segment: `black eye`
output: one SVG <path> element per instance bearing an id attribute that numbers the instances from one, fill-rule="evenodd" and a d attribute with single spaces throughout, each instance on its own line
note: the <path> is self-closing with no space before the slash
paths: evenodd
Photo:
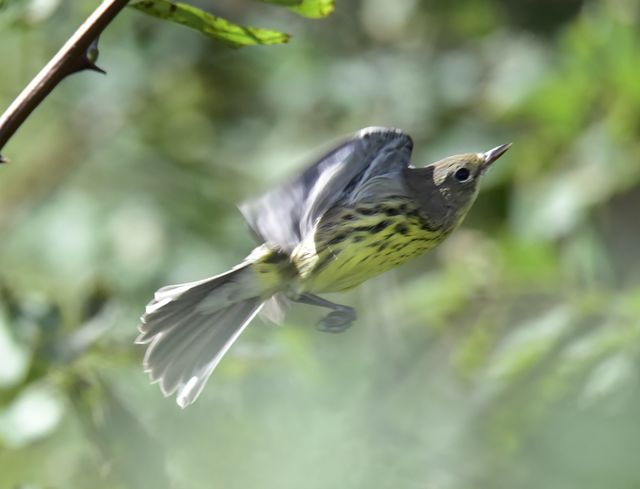
<path id="1" fill-rule="evenodd" d="M 470 171 L 466 168 L 461 168 L 456 171 L 454 175 L 456 179 L 460 182 L 464 182 L 468 180 L 470 177 Z"/>

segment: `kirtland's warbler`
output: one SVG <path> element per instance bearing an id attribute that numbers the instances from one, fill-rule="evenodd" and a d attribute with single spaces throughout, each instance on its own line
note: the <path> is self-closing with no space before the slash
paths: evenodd
<path id="1" fill-rule="evenodd" d="M 319 329 L 339 333 L 356 319 L 354 308 L 329 302 L 315 294 L 350 289 L 433 248 L 446 238 L 462 221 L 477 195 L 479 181 L 489 166 L 509 148 L 511 144 L 504 144 L 484 153 L 468 153 L 451 156 L 423 168 L 410 167 L 412 139 L 401 130 L 375 127 L 362 130 L 321 158 L 296 178 L 240 208 L 252 229 L 263 244 L 254 249 L 244 261 L 225 273 L 194 282 L 163 287 L 157 291 L 141 319 L 137 343 L 148 344 L 143 366 L 165 395 L 177 394 L 177 403 L 183 408 L 195 401 L 215 367 L 239 335 L 267 302 L 273 316 L 288 300 L 327 308 L 332 311 L 319 322 Z"/>

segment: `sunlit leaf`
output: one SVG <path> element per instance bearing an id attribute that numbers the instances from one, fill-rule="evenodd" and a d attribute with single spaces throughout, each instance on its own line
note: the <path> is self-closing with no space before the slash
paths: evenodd
<path id="1" fill-rule="evenodd" d="M 334 0 L 257 0 L 261 2 L 288 7 L 292 11 L 300 15 L 310 18 L 321 18 L 326 17 L 334 11 L 335 7 Z"/>
<path id="2" fill-rule="evenodd" d="M 283 6 L 287 7 L 298 6 L 302 3 L 303 3 L 303 0 L 256 0 L 258 1 L 275 5 Z"/>
<path id="3" fill-rule="evenodd" d="M 291 10 L 303 16 L 311 18 L 320 18 L 328 16 L 334 11 L 335 7 L 333 0 L 305 0 L 300 6 L 291 7 Z"/>
<path id="4" fill-rule="evenodd" d="M 173 2 L 166 0 L 137 0 L 129 5 L 151 16 L 183 25 L 198 31 L 207 36 L 213 38 L 233 47 L 256 45 L 280 44 L 288 42 L 289 35 L 281 32 L 258 28 L 242 26 L 232 23 L 225 19 L 215 16 L 188 4 Z"/>

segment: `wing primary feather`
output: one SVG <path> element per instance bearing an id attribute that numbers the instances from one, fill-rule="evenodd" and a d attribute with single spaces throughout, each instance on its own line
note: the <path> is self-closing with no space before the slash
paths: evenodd
<path id="1" fill-rule="evenodd" d="M 259 238 L 286 251 L 291 251 L 315 225 L 317 221 L 328 209 L 344 200 L 354 190 L 365 184 L 367 180 L 377 177 L 398 181 L 402 169 L 408 166 L 413 145 L 410 136 L 400 130 L 381 127 L 370 127 L 362 130 L 321 157 L 296 178 L 278 187 L 259 198 L 241 205 L 240 209 L 254 232 Z"/>

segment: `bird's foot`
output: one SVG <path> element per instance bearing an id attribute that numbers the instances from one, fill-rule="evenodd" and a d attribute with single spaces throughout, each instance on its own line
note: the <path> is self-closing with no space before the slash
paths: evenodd
<path id="1" fill-rule="evenodd" d="M 317 329 L 324 332 L 339 333 L 347 329 L 352 325 L 356 318 L 356 313 L 354 309 L 349 307 L 344 306 L 339 309 L 332 311 L 320 320 L 317 325 Z"/>

